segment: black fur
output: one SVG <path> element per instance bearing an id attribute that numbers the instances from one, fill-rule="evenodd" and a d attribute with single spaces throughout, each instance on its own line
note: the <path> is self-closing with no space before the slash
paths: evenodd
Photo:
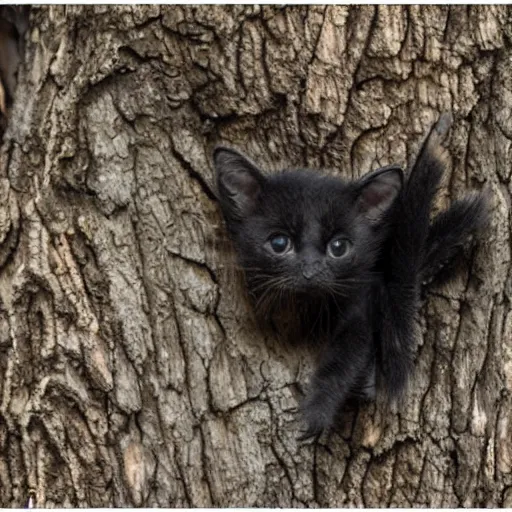
<path id="1" fill-rule="evenodd" d="M 315 436 L 334 425 L 336 415 L 349 397 L 374 397 L 377 387 L 391 397 L 401 396 L 412 370 L 415 345 L 414 321 L 419 307 L 421 284 L 436 279 L 441 268 L 454 260 L 467 240 L 485 225 L 488 216 L 485 195 L 479 194 L 458 201 L 430 222 L 431 207 L 445 166 L 445 155 L 442 144 L 452 120 L 445 113 L 429 133 L 405 181 L 399 166 L 390 166 L 373 172 L 356 181 L 349 182 L 308 170 L 291 170 L 266 177 L 246 156 L 229 148 L 219 147 L 214 151 L 214 161 L 217 172 L 219 198 L 228 231 L 236 249 L 240 263 L 245 272 L 248 288 L 262 317 L 279 321 L 279 315 L 292 312 L 300 328 L 292 332 L 294 337 L 321 344 L 320 359 L 303 406 L 303 414 L 306 424 L 305 437 Z"/>

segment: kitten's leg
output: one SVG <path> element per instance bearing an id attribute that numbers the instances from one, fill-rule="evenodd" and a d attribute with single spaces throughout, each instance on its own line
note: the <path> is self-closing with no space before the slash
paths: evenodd
<path id="1" fill-rule="evenodd" d="M 419 303 L 418 287 L 415 282 L 409 283 L 405 280 L 400 283 L 390 283 L 381 290 L 380 298 L 381 316 L 380 330 L 381 350 L 380 356 L 381 370 L 377 383 L 378 388 L 382 384 L 389 397 L 400 398 L 405 390 L 408 379 L 413 369 L 413 361 L 415 342 L 415 317 Z"/>
<path id="2" fill-rule="evenodd" d="M 419 296 L 421 280 L 421 268 L 425 258 L 425 253 L 429 230 L 431 205 L 439 184 L 445 165 L 446 156 L 442 145 L 451 124 L 451 117 L 444 113 L 428 135 L 410 172 L 402 192 L 397 201 L 395 208 L 394 222 L 389 241 L 389 251 L 385 263 L 384 278 L 385 284 L 380 297 L 381 323 L 381 365 L 383 384 L 390 396 L 396 397 L 402 394 L 412 369 L 412 357 L 415 344 L 414 327 L 414 319 L 419 306 Z"/>
<path id="3" fill-rule="evenodd" d="M 364 372 L 371 368 L 369 362 L 373 354 L 373 344 L 370 332 L 368 328 L 368 319 L 362 318 L 355 322 L 348 325 L 330 340 L 323 354 L 319 365 L 311 381 L 310 390 L 303 406 L 303 418 L 306 424 L 306 429 L 300 440 L 312 438 L 333 427 L 336 415 L 354 389 L 355 384 L 367 380 L 362 378 Z"/>
<path id="4" fill-rule="evenodd" d="M 435 279 L 439 282 L 448 281 L 449 275 L 439 276 L 439 272 L 446 266 L 450 265 L 457 257 L 465 243 L 470 237 L 482 229 L 487 223 L 489 214 L 487 193 L 471 195 L 454 202 L 451 206 L 436 217 L 430 229 L 426 245 L 426 253 L 421 272 L 423 282 L 428 284 Z"/>

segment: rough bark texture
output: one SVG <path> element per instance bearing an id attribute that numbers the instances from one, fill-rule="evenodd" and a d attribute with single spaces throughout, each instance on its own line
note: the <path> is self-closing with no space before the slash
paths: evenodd
<path id="1" fill-rule="evenodd" d="M 313 7 L 203 6 L 51 7 L 33 8 L 12 116 L 0 154 L 0 506 L 24 506 L 31 495 L 37 506 L 432 506 L 512 506 L 512 268 L 511 264 L 512 40 L 511 8 L 504 6 L 423 6 Z M 225 235 L 213 191 L 212 147 L 220 142 L 240 148 L 269 170 L 292 166 L 324 167 L 351 178 L 388 163 L 406 163 L 414 154 L 424 132 L 442 111 L 453 111 L 455 120 L 450 143 L 452 162 L 440 195 L 441 205 L 467 190 L 488 185 L 493 199 L 493 220 L 479 249 L 471 255 L 468 271 L 451 286 L 431 290 L 424 301 L 415 380 L 398 412 L 380 411 L 371 406 L 347 414 L 339 433 L 319 445 L 298 444 L 297 405 L 312 368 L 312 354 L 294 353 L 261 333 L 231 268 L 233 257 L 218 241 Z"/>

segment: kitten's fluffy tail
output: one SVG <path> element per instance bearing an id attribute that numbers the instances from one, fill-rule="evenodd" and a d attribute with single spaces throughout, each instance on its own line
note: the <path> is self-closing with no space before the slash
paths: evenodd
<path id="1" fill-rule="evenodd" d="M 394 218 L 385 273 L 386 284 L 380 302 L 382 318 L 381 327 L 381 366 L 383 383 L 389 397 L 400 397 L 403 393 L 412 370 L 415 341 L 414 319 L 419 306 L 421 278 L 421 269 L 424 264 L 430 229 L 430 213 L 433 199 L 437 191 L 445 166 L 447 156 L 442 144 L 451 126 L 451 115 L 443 114 L 437 123 L 433 126 L 423 144 L 416 160 L 411 168 L 401 193 L 395 205 Z"/>
<path id="2" fill-rule="evenodd" d="M 425 256 L 421 271 L 422 284 L 427 285 L 434 281 L 440 284 L 448 281 L 454 275 L 450 271 L 453 267 L 464 246 L 468 240 L 479 232 L 487 225 L 489 216 L 489 192 L 471 194 L 453 203 L 450 208 L 439 214 L 434 220 L 429 231 L 426 246 Z"/>
<path id="3" fill-rule="evenodd" d="M 453 203 L 451 207 L 437 216 L 431 224 L 430 219 L 430 210 L 447 161 L 447 154 L 442 144 L 448 133 L 452 121 L 450 114 L 443 114 L 431 130 L 422 146 L 418 156 L 408 175 L 408 179 L 396 204 L 393 229 L 390 238 L 389 257 L 385 275 L 386 285 L 380 302 L 382 311 L 381 338 L 381 365 L 385 389 L 390 397 L 401 397 L 411 372 L 415 343 L 414 318 L 418 310 L 421 285 L 433 281 L 444 282 L 453 277 L 453 266 L 467 241 L 488 223 L 488 193 L 473 194 Z"/>

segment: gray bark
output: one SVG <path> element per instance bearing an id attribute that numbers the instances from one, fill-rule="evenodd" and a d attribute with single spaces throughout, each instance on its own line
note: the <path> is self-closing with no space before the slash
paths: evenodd
<path id="1" fill-rule="evenodd" d="M 0 153 L 0 506 L 25 506 L 30 495 L 40 507 L 61 506 L 512 506 L 512 269 L 511 265 L 512 31 L 511 8 L 506 6 L 293 6 L 172 6 L 78 7 L 53 6 L 33 9 L 13 111 Z M 241 149 L 269 170 L 295 166 L 327 168 L 344 177 L 356 177 L 380 165 L 410 162 L 425 131 L 442 111 L 452 111 L 456 122 L 450 139 L 451 166 L 440 194 L 439 208 L 468 189 L 490 188 L 493 205 L 492 222 L 479 248 L 471 255 L 468 270 L 451 286 L 430 290 L 422 310 L 416 373 L 404 403 L 394 412 L 367 406 L 345 417 L 339 433 L 319 445 L 299 444 L 297 406 L 312 370 L 312 355 L 280 346 L 257 326 L 237 275 L 213 193 L 212 147 L 219 141 Z"/>

